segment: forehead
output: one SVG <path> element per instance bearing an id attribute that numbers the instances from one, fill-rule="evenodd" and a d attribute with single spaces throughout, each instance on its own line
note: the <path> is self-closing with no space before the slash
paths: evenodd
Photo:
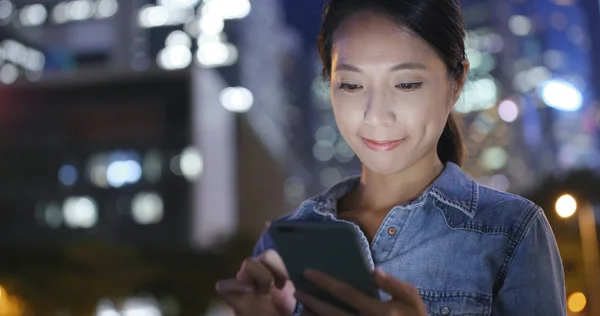
<path id="1" fill-rule="evenodd" d="M 332 53 L 336 61 L 360 64 L 411 62 L 419 62 L 427 64 L 436 64 L 443 66 L 442 61 L 428 44 L 409 30 L 403 27 L 384 14 L 369 12 L 361 12 L 348 17 L 337 29 L 333 36 L 334 43 Z"/>

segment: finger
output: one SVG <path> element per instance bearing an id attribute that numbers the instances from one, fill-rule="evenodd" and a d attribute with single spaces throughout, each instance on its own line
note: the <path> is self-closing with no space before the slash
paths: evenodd
<path id="1" fill-rule="evenodd" d="M 394 300 L 402 301 L 403 302 L 412 304 L 418 301 L 420 297 L 418 290 L 416 287 L 409 283 L 398 280 L 379 269 L 376 269 L 375 274 L 374 272 L 375 281 L 379 288 L 390 294 Z"/>
<path id="2" fill-rule="evenodd" d="M 308 314 L 313 313 L 313 315 L 324 316 L 350 316 L 350 314 L 342 311 L 337 308 L 314 297 L 299 291 L 295 293 L 296 299 L 311 311 Z"/>
<path id="3" fill-rule="evenodd" d="M 215 288 L 218 294 L 222 295 L 239 294 L 247 293 L 252 292 L 255 288 L 242 283 L 235 279 L 227 279 L 225 280 L 221 280 L 216 283 Z"/>
<path id="4" fill-rule="evenodd" d="M 257 259 L 251 258 L 245 260 L 242 266 L 241 270 L 239 274 L 239 281 L 245 284 L 255 286 L 258 291 L 262 293 L 267 293 L 271 288 L 274 284 L 274 277 L 264 264 L 260 263 Z"/>
<path id="5" fill-rule="evenodd" d="M 318 286 L 342 301 L 353 307 L 361 313 L 372 315 L 378 315 L 383 306 L 383 302 L 373 299 L 358 291 L 349 285 L 327 275 L 315 270 L 307 270 L 305 273 L 306 278 L 313 282 Z"/>
<path id="6" fill-rule="evenodd" d="M 289 278 L 289 275 L 283 260 L 277 252 L 271 249 L 269 249 L 257 257 L 258 261 L 264 264 L 274 277 L 276 287 L 280 289 L 284 287 Z"/>

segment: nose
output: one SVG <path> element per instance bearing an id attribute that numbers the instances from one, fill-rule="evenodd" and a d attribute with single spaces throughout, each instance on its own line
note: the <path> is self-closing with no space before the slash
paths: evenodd
<path id="1" fill-rule="evenodd" d="M 364 117 L 363 119 L 365 123 L 370 125 L 377 126 L 382 126 L 392 125 L 396 120 L 396 115 L 392 112 L 390 107 L 391 101 L 384 93 L 371 92 L 367 101 L 364 113 Z"/>

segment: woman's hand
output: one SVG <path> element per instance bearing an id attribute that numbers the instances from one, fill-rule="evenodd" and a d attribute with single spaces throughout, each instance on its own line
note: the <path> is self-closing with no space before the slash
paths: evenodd
<path id="1" fill-rule="evenodd" d="M 268 250 L 256 258 L 250 258 L 245 260 L 240 270 L 235 278 L 219 281 L 216 285 L 216 289 L 225 301 L 234 311 L 237 316 L 263 315 L 266 316 L 291 316 L 296 304 L 296 300 L 293 295 L 295 290 L 291 282 L 288 278 L 288 274 L 284 264 L 280 256 L 273 250 Z"/>
<path id="2" fill-rule="evenodd" d="M 382 271 L 378 270 L 374 273 L 376 284 L 380 288 L 392 296 L 391 300 L 384 302 L 367 296 L 348 285 L 317 271 L 311 270 L 306 270 L 305 277 L 334 296 L 356 309 L 360 315 L 369 316 L 427 316 L 426 309 L 417 289 L 412 285 L 398 280 Z M 324 302 L 302 292 L 296 292 L 296 297 L 306 310 L 302 315 L 329 316 L 349 316 L 350 314 L 339 309 L 334 306 Z"/>

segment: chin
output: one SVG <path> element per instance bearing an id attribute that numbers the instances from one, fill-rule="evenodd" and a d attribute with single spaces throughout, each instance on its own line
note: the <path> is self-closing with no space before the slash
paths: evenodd
<path id="1" fill-rule="evenodd" d="M 365 167 L 372 172 L 383 175 L 391 175 L 399 173 L 409 168 L 408 164 L 404 161 L 400 160 L 382 161 L 380 160 L 366 159 L 361 161 Z"/>

